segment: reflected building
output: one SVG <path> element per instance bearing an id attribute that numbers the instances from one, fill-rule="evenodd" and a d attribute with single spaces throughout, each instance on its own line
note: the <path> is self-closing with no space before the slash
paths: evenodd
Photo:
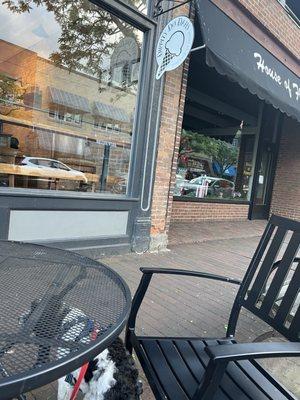
<path id="1" fill-rule="evenodd" d="M 112 75 L 113 79 L 101 82 L 97 79 L 81 72 L 71 71 L 40 56 L 35 52 L 0 39 L 0 72 L 2 79 L 0 85 L 5 86 L 5 80 L 9 80 L 10 86 L 0 99 L 1 135 L 6 135 L 8 142 L 13 138 L 17 139 L 18 149 L 11 150 L 11 146 L 6 146 L 12 157 L 5 158 L 5 146 L 2 147 L 2 163 L 20 165 L 22 175 L 7 174 L 7 166 L 0 172 L 2 185 L 27 188 L 93 191 L 109 191 L 125 194 L 129 166 L 133 117 L 136 97 L 136 90 L 132 84 L 131 77 L 136 81 L 133 68 L 139 63 L 138 47 L 134 48 L 134 60 L 130 60 L 131 53 L 127 51 L 129 41 L 131 48 L 133 39 L 126 41 L 122 57 L 121 45 L 116 47 L 118 53 L 113 59 Z M 31 169 L 28 176 L 22 164 L 23 157 L 33 157 L 41 168 L 41 158 L 60 161 L 72 169 L 86 173 L 87 183 L 67 180 L 67 174 L 64 179 L 56 179 L 48 160 L 43 177 L 36 177 Z M 122 73 L 116 74 L 117 68 L 121 69 Z M 107 77 L 112 71 L 106 71 Z M 124 83 L 124 73 L 127 79 Z"/>

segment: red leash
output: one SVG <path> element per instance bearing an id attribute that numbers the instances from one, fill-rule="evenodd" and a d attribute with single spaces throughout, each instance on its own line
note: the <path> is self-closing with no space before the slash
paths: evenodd
<path id="1" fill-rule="evenodd" d="M 80 388 L 80 385 L 84 377 L 89 365 L 89 363 L 86 363 L 81 367 L 79 375 L 77 380 L 75 384 L 71 395 L 70 400 L 75 400 L 77 395 Z M 97 337 L 98 330 L 96 329 L 92 332 L 91 336 L 91 340 L 95 340 Z"/>
<path id="2" fill-rule="evenodd" d="M 79 390 L 80 386 L 81 383 L 84 378 L 86 372 L 89 364 L 88 362 L 81 367 L 79 375 L 77 380 L 75 384 L 71 395 L 70 400 L 75 400 Z"/>

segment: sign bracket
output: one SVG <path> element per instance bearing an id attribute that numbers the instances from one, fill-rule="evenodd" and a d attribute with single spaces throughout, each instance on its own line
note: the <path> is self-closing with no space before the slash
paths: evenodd
<path id="1" fill-rule="evenodd" d="M 177 4 L 172 7 L 165 10 L 163 9 L 162 4 L 164 0 L 157 0 L 154 9 L 153 17 L 157 18 L 162 15 L 173 10 L 178 8 L 194 0 L 174 0 L 174 3 L 180 3 L 178 4 Z M 165 0 L 169 2 L 173 0 Z"/>
<path id="2" fill-rule="evenodd" d="M 191 49 L 190 52 L 193 52 L 206 48 L 206 44 L 204 44 L 202 45 Z"/>

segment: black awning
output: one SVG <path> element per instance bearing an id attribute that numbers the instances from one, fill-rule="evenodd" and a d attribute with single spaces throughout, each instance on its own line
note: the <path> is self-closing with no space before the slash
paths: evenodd
<path id="1" fill-rule="evenodd" d="M 206 48 L 206 64 L 213 67 L 220 73 L 239 83 L 243 88 L 247 88 L 252 94 L 256 94 L 260 99 L 272 104 L 276 108 L 300 121 L 300 78 L 290 70 L 217 7 L 209 0 L 196 0 L 198 17 L 201 22 L 201 28 Z"/>

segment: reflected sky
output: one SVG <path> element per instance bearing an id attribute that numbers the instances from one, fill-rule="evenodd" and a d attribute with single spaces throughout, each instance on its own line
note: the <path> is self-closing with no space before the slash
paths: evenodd
<path id="1" fill-rule="evenodd" d="M 49 59 L 52 53 L 62 50 L 59 47 L 59 40 L 62 34 L 62 30 L 59 23 L 56 20 L 53 12 L 49 12 L 44 5 L 35 6 L 31 1 L 31 8 L 30 12 L 17 13 L 9 10 L 6 5 L 0 5 L 0 39 L 37 53 L 41 58 Z M 99 43 L 99 47 L 95 49 L 101 57 L 99 57 L 99 64 L 104 71 L 109 68 L 111 55 L 113 51 L 113 47 L 102 52 L 101 46 Z M 110 35 L 105 35 L 101 39 L 101 43 L 104 39 L 105 44 L 118 44 L 124 35 L 117 29 L 115 33 L 110 25 Z M 128 0 L 131 5 L 134 3 L 139 7 L 145 6 L 146 0 Z M 142 33 L 136 29 L 134 33 L 137 41 L 142 42 Z M 91 5 L 91 10 L 102 10 L 87 1 L 86 3 Z M 88 60 L 83 59 L 79 61 L 83 66 L 87 66 Z M 88 75 L 94 75 L 93 71 L 85 70 Z M 103 13 L 103 24 L 105 24 L 106 15 Z M 73 30 L 76 32 L 76 25 Z M 82 45 L 86 45 L 85 40 Z"/>
<path id="2" fill-rule="evenodd" d="M 122 0 L 123 2 L 132 6 L 135 8 L 136 8 L 141 12 L 145 14 L 147 14 L 147 5 L 148 1 L 146 0 Z"/>
<path id="3" fill-rule="evenodd" d="M 5 5 L 0 5 L 0 39 L 7 41 L 38 53 L 42 57 L 48 59 L 51 53 L 56 50 L 58 47 L 57 43 L 61 33 L 61 29 L 54 17 L 53 13 L 49 13 L 44 6 L 33 6 L 30 12 L 22 13 L 20 14 L 9 11 Z"/>

